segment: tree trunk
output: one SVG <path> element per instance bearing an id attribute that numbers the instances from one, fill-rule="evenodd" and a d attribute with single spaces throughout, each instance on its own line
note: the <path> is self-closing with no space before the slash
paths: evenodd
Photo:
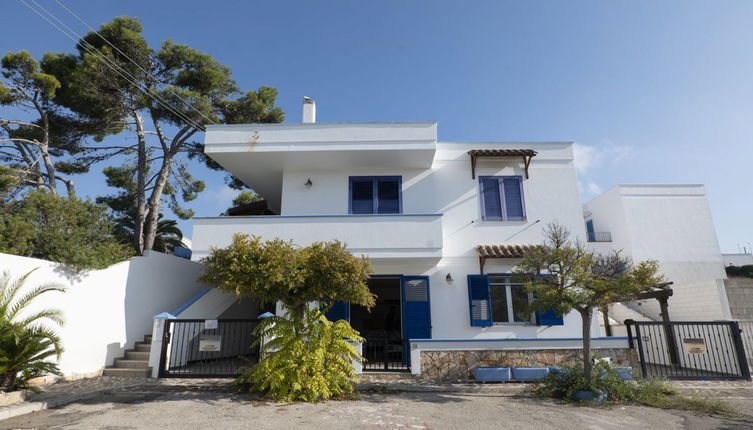
<path id="1" fill-rule="evenodd" d="M 590 385 L 592 378 L 592 365 L 593 365 L 591 357 L 591 334 L 590 329 L 593 312 L 593 308 L 589 308 L 586 310 L 579 311 L 582 319 L 583 356 L 583 369 L 586 385 Z"/>
<path id="2" fill-rule="evenodd" d="M 133 246 L 138 254 L 143 254 L 144 248 L 144 226 L 146 214 L 146 207 L 145 203 L 146 197 L 146 177 L 148 173 L 147 154 L 144 129 L 142 119 L 135 110 L 132 114 L 136 123 L 136 132 L 138 141 L 137 150 L 137 172 L 136 211 L 134 223 L 134 229 L 132 241 Z"/>
<path id="3" fill-rule="evenodd" d="M 149 208 L 146 219 L 144 223 L 144 235 L 143 250 L 152 250 L 157 232 L 162 194 L 169 178 L 170 169 L 173 155 L 168 152 L 164 156 L 160 170 L 155 180 L 155 183 L 150 196 L 148 204 Z"/>

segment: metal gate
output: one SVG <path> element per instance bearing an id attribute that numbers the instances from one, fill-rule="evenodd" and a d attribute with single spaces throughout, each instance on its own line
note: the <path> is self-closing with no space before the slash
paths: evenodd
<path id="1" fill-rule="evenodd" d="M 368 371 L 406 371 L 410 370 L 407 354 L 407 347 L 408 343 L 398 336 L 387 331 L 381 332 L 373 332 L 366 336 L 363 346 L 363 354 L 365 361 L 363 364 L 363 370 Z"/>
<path id="2" fill-rule="evenodd" d="M 630 346 L 638 350 L 643 378 L 655 377 L 671 379 L 751 379 L 750 370 L 748 366 L 740 328 L 737 322 L 731 321 L 671 322 L 641 322 L 625 320 Z"/>
<path id="3" fill-rule="evenodd" d="M 258 361 L 258 347 L 251 346 L 255 339 L 253 331 L 260 321 L 253 319 L 227 319 L 221 320 L 183 319 L 172 319 L 165 322 L 159 372 L 159 377 L 180 377 L 187 378 L 210 377 L 237 377 L 241 368 L 250 366 Z"/>
<path id="4" fill-rule="evenodd" d="M 745 350 L 749 368 L 753 370 L 753 320 L 739 320 L 739 324 L 741 331 L 743 345 Z"/>

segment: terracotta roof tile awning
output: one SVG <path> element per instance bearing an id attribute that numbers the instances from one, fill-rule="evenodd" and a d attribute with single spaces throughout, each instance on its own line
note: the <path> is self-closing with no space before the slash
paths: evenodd
<path id="1" fill-rule="evenodd" d="M 521 258 L 529 251 L 536 247 L 536 245 L 522 244 L 500 244 L 498 245 L 480 245 L 476 246 L 476 250 L 479 256 L 480 272 L 484 274 L 484 265 L 487 258 Z"/>
<path id="2" fill-rule="evenodd" d="M 522 157 L 524 162 L 526 178 L 530 177 L 528 173 L 530 163 L 532 158 L 537 155 L 536 151 L 529 149 L 484 149 L 482 150 L 473 150 L 467 151 L 471 158 L 472 178 L 475 179 L 475 173 L 476 161 L 478 157 Z"/>

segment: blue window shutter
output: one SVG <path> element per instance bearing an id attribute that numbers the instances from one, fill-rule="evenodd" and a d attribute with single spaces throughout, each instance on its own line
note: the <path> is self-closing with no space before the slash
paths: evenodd
<path id="1" fill-rule="evenodd" d="M 594 227 L 593 220 L 587 220 L 586 225 L 588 241 L 595 241 L 595 231 Z"/>
<path id="2" fill-rule="evenodd" d="M 503 184 L 506 214 L 507 216 L 507 220 L 525 220 L 523 205 L 521 178 L 514 177 L 512 178 L 505 178 L 502 180 Z"/>
<path id="3" fill-rule="evenodd" d="M 537 325 L 547 326 L 564 325 L 563 316 L 557 314 L 555 310 L 551 309 L 544 312 L 536 312 L 536 317 Z"/>
<path id="4" fill-rule="evenodd" d="M 351 180 L 351 214 L 370 214 L 374 213 L 374 199 L 373 180 L 368 179 L 369 180 Z"/>
<path id="5" fill-rule="evenodd" d="M 391 179 L 385 180 L 379 179 L 377 182 L 377 213 L 382 214 L 396 214 L 400 213 L 400 182 L 396 179 Z"/>
<path id="6" fill-rule="evenodd" d="M 503 220 L 501 198 L 499 190 L 499 182 L 497 178 L 481 178 L 482 195 L 483 203 L 483 220 Z"/>
<path id="7" fill-rule="evenodd" d="M 326 313 L 325 315 L 327 319 L 334 322 L 342 319 L 349 322 L 350 312 L 350 307 L 349 303 L 341 301 L 335 301 L 334 303 Z"/>
<path id="8" fill-rule="evenodd" d="M 489 286 L 489 279 L 487 275 L 472 275 L 468 274 L 468 279 L 470 318 L 471 326 L 492 326 L 491 304 Z"/>

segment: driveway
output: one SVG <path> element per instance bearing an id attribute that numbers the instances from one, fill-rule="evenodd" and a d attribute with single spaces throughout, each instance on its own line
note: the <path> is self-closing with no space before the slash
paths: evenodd
<path id="1" fill-rule="evenodd" d="M 332 401 L 316 404 L 296 404 L 282 405 L 264 401 L 255 396 L 183 387 L 163 388 L 144 385 L 138 389 L 115 390 L 98 398 L 70 404 L 66 406 L 0 421 L 0 429 L 220 429 L 383 429 L 400 428 L 423 429 L 637 429 L 753 429 L 753 417 L 731 419 L 688 412 L 662 410 L 637 406 L 575 407 L 540 401 L 518 393 L 498 392 L 455 393 L 451 392 L 410 392 L 394 394 L 367 394 L 359 401 Z M 749 398 L 736 398 L 736 405 L 753 412 L 753 401 Z"/>

